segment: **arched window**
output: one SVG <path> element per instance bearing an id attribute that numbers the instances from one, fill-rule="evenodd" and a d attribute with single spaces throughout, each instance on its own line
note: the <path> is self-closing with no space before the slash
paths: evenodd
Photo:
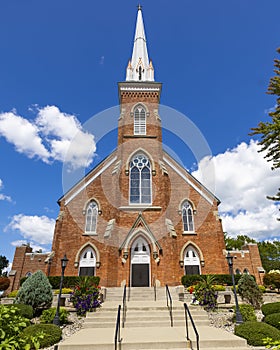
<path id="1" fill-rule="evenodd" d="M 136 203 L 141 204 L 151 204 L 151 167 L 149 159 L 143 154 L 136 154 L 130 162 L 130 203 L 132 204 Z"/>
<path id="2" fill-rule="evenodd" d="M 85 231 L 88 233 L 96 233 L 97 220 L 98 212 L 98 207 L 96 202 L 94 201 L 90 201 L 86 209 L 86 222 Z"/>
<path id="3" fill-rule="evenodd" d="M 235 271 L 235 274 L 240 275 L 241 273 L 240 269 L 237 268 Z"/>
<path id="4" fill-rule="evenodd" d="M 80 258 L 79 267 L 79 276 L 94 276 L 95 274 L 96 261 L 96 257 L 95 253 L 92 248 L 89 247 L 83 251 Z"/>
<path id="5" fill-rule="evenodd" d="M 243 273 L 244 274 L 248 274 L 249 275 L 250 274 L 248 269 L 246 268 L 244 268 Z"/>
<path id="6" fill-rule="evenodd" d="M 189 201 L 185 201 L 182 206 L 182 217 L 184 232 L 193 232 L 194 230 L 193 210 L 192 206 Z"/>
<path id="7" fill-rule="evenodd" d="M 134 134 L 137 135 L 146 135 L 146 112 L 143 106 L 141 104 L 134 109 Z"/>

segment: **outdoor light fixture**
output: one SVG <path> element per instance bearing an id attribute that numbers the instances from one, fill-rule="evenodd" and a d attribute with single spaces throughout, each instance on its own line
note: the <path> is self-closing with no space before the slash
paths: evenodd
<path id="1" fill-rule="evenodd" d="M 204 267 L 205 265 L 205 261 L 203 260 L 201 260 L 201 266 Z"/>
<path id="2" fill-rule="evenodd" d="M 184 261 L 180 260 L 182 261 L 179 261 L 180 267 L 183 268 L 184 266 Z"/>
<path id="3" fill-rule="evenodd" d="M 126 250 L 123 254 L 123 257 L 126 261 L 128 258 L 128 253 Z"/>
<path id="4" fill-rule="evenodd" d="M 234 257 L 231 255 L 230 254 L 229 250 L 228 253 L 226 257 L 228 263 L 229 269 L 229 271 L 232 277 L 233 289 L 235 301 L 236 309 L 236 324 L 242 324 L 243 322 L 242 316 L 240 312 L 236 290 L 235 281 L 233 271 L 233 261 Z"/>
<path id="5" fill-rule="evenodd" d="M 54 318 L 53 323 L 54 324 L 58 326 L 60 326 L 59 313 L 60 305 L 60 301 L 61 297 L 62 289 L 63 282 L 65 269 L 69 260 L 67 259 L 66 254 L 65 254 L 63 258 L 61 260 L 61 270 L 62 268 L 61 276 L 59 292 L 57 304 L 56 314 Z"/>
<path id="6" fill-rule="evenodd" d="M 98 210 L 98 214 L 101 215 L 102 215 L 102 210 Z"/>
<path id="7" fill-rule="evenodd" d="M 156 174 L 156 170 L 152 170 L 152 175 L 155 176 Z"/>
<path id="8" fill-rule="evenodd" d="M 155 250 L 155 252 L 153 252 L 153 258 L 156 259 L 158 258 L 158 254 Z"/>
<path id="9" fill-rule="evenodd" d="M 101 264 L 101 262 L 96 262 L 96 267 L 99 268 L 100 268 Z"/>

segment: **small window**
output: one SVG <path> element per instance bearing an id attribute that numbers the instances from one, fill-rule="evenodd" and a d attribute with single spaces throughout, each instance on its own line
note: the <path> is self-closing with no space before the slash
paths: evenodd
<path id="1" fill-rule="evenodd" d="M 138 106 L 137 106 L 134 111 L 134 134 L 137 135 L 146 135 L 146 112 L 142 105 Z"/>
<path id="2" fill-rule="evenodd" d="M 194 225 L 193 214 L 193 210 L 192 206 L 189 201 L 185 201 L 182 206 L 182 216 L 183 226 L 184 232 L 194 232 Z"/>
<path id="3" fill-rule="evenodd" d="M 96 233 L 97 221 L 98 211 L 98 207 L 96 202 L 95 201 L 91 201 L 88 205 L 86 211 L 86 224 L 85 231 L 88 233 Z"/>
<path id="4" fill-rule="evenodd" d="M 32 272 L 28 271 L 30 272 L 27 272 L 25 276 L 28 277 L 32 276 Z"/>
<path id="5" fill-rule="evenodd" d="M 235 274 L 240 275 L 241 273 L 240 269 L 236 269 Z"/>

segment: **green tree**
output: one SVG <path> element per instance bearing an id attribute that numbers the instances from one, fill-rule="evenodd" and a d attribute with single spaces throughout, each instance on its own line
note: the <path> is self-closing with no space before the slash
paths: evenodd
<path id="1" fill-rule="evenodd" d="M 241 250 L 242 246 L 246 244 L 247 243 L 257 243 L 255 240 L 245 235 L 237 235 L 237 237 L 235 238 L 231 237 L 226 233 L 224 233 L 224 235 L 226 247 L 227 250 L 237 249 Z"/>
<path id="2" fill-rule="evenodd" d="M 5 256 L 0 255 L 0 276 L 5 275 L 6 277 L 7 273 L 3 273 L 3 269 L 7 267 L 8 267 L 9 261 Z"/>
<path id="3" fill-rule="evenodd" d="M 27 278 L 20 288 L 16 298 L 15 303 L 31 305 L 35 310 L 41 307 L 45 307 L 50 306 L 53 298 L 52 291 L 52 287 L 47 278 L 45 274 L 40 270 L 39 270 L 31 276 Z"/>
<path id="4" fill-rule="evenodd" d="M 267 273 L 271 270 L 279 270 L 280 268 L 280 241 L 276 241 L 271 242 L 267 241 L 259 242 L 258 245 L 263 267 Z"/>
<path id="5" fill-rule="evenodd" d="M 267 93 L 271 95 L 277 96 L 275 109 L 268 114 L 273 119 L 269 122 L 260 122 L 257 127 L 253 128 L 250 135 L 261 135 L 261 139 L 258 143 L 262 146 L 260 152 L 266 152 L 266 155 L 264 157 L 268 162 L 272 162 L 272 170 L 280 168 L 280 60 L 275 58 L 274 62 L 275 70 L 274 68 L 275 75 L 270 80 Z M 267 198 L 276 201 L 280 201 L 280 187 L 275 196 L 267 196 Z M 278 48 L 276 52 L 280 53 L 280 48 Z"/>

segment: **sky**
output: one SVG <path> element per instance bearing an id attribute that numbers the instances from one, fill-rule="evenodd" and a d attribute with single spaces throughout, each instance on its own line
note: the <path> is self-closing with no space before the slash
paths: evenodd
<path id="1" fill-rule="evenodd" d="M 127 63 L 131 57 L 138 2 L 133 0 L 112 1 L 72 0 L 49 1 L 27 0 L 0 1 L 1 20 L 0 26 L 0 255 L 4 255 L 12 262 L 15 246 L 28 242 L 35 250 L 50 251 L 55 222 L 59 209 L 57 201 L 72 184 L 96 165 L 116 147 L 116 131 L 118 115 L 118 82 L 124 81 Z M 276 50 L 280 45 L 280 0 L 173 0 L 141 0 L 149 54 L 155 69 L 155 80 L 163 83 L 161 101 L 166 127 L 163 136 L 166 149 L 175 153 L 180 162 L 195 176 L 210 188 L 222 202 L 219 207 L 224 229 L 229 235 L 245 234 L 260 241 L 279 239 L 279 203 L 267 200 L 266 196 L 275 194 L 279 186 L 279 171 L 272 171 L 271 166 L 263 159 L 264 153 L 258 153 L 258 136 L 249 136 L 250 130 L 261 121 L 270 121 L 269 113 L 275 106 L 276 98 L 266 94 L 269 79 L 273 74 L 273 61 L 277 56 Z M 195 129 L 199 134 L 200 151 L 193 151 L 192 144 L 198 138 L 188 139 L 188 131 Z M 173 125 L 173 112 L 184 119 L 178 135 Z M 215 183 L 210 183 L 205 175 L 214 165 L 215 171 Z"/>

